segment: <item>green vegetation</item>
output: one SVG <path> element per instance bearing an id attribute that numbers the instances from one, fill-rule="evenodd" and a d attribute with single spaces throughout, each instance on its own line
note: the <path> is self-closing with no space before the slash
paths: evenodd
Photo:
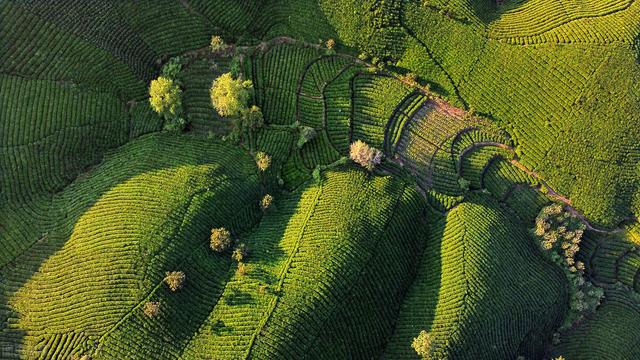
<path id="1" fill-rule="evenodd" d="M 526 358 L 540 358 L 544 350 L 538 345 L 550 340 L 552 330 L 561 322 L 568 299 L 566 280 L 560 271 L 546 261 L 519 221 L 487 195 L 474 197 L 456 207 L 432 225 L 418 275 L 404 300 L 394 333 L 384 354 L 389 359 L 415 358 L 415 351 L 411 347 L 412 340 L 422 330 L 429 332 L 433 354 L 436 358 L 485 359 L 508 359 L 522 355 Z"/>
<path id="2" fill-rule="evenodd" d="M 640 289 L 640 127 L 636 126 L 640 103 L 640 3 L 630 0 L 499 1 L 299 0 L 242 1 L 216 0 L 108 2 L 54 1 L 0 1 L 0 343 L 0 358 L 14 359 L 237 359 L 373 359 L 637 359 Z"/>
<path id="3" fill-rule="evenodd" d="M 211 230 L 210 241 L 210 246 L 214 251 L 219 252 L 223 252 L 230 248 L 232 244 L 231 232 L 224 228 L 215 228 Z"/>
<path id="4" fill-rule="evenodd" d="M 220 115 L 225 117 L 238 115 L 247 108 L 248 102 L 251 95 L 252 84 L 250 80 L 234 79 L 231 73 L 226 73 L 217 78 L 212 84 L 210 92 L 211 102 L 213 106 Z"/>
<path id="5" fill-rule="evenodd" d="M 165 77 L 160 77 L 157 79 L 152 81 L 150 87 L 149 92 L 150 96 L 149 100 L 153 110 L 162 115 L 166 116 L 171 115 L 175 116 L 179 115 L 182 109 L 181 96 L 181 91 L 174 81 Z"/>
<path id="6" fill-rule="evenodd" d="M 585 228 L 585 225 L 565 211 L 559 203 L 544 207 L 536 219 L 535 235 L 540 237 L 542 248 L 550 253 L 551 259 L 564 269 L 571 286 L 571 295 L 570 312 L 566 317 L 564 327 L 568 327 L 574 322 L 582 320 L 585 314 L 593 312 L 600 304 L 605 291 L 595 286 L 585 277 L 585 265 L 583 261 L 576 259 L 576 255 L 580 249 L 580 245 Z"/>

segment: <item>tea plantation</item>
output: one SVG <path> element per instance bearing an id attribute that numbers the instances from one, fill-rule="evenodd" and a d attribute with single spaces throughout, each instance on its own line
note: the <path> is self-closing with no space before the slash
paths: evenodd
<path id="1" fill-rule="evenodd" d="M 0 0 L 0 359 L 541 359 L 640 359 L 640 3 L 634 0 L 136 0 Z"/>

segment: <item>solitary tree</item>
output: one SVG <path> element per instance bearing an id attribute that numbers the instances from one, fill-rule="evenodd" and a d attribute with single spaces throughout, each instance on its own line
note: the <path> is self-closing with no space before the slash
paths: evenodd
<path id="1" fill-rule="evenodd" d="M 358 140 L 350 145 L 350 157 L 353 161 L 362 166 L 370 171 L 374 169 L 376 165 L 380 164 L 382 157 L 382 152 L 370 146 L 362 141 Z"/>
<path id="2" fill-rule="evenodd" d="M 158 302 L 149 301 L 145 303 L 143 307 L 143 311 L 146 316 L 150 318 L 152 318 L 158 315 L 160 307 L 160 303 Z"/>
<path id="3" fill-rule="evenodd" d="M 328 39 L 326 42 L 326 47 L 329 49 L 333 49 L 335 47 L 336 43 L 334 39 Z"/>
<path id="4" fill-rule="evenodd" d="M 245 244 L 243 243 L 242 243 L 235 247 L 235 248 L 232 254 L 232 259 L 238 262 L 242 262 L 242 261 L 248 254 L 248 250 Z"/>
<path id="5" fill-rule="evenodd" d="M 230 231 L 229 231 L 223 227 L 219 228 L 213 228 L 211 231 L 210 241 L 210 245 L 213 250 L 217 252 L 224 252 L 230 247 L 232 242 L 231 235 Z"/>
<path id="6" fill-rule="evenodd" d="M 271 164 L 271 157 L 267 154 L 263 152 L 258 152 L 255 157 L 256 163 L 259 169 L 264 172 L 268 169 Z"/>
<path id="7" fill-rule="evenodd" d="M 428 332 L 423 329 L 416 338 L 414 338 L 411 346 L 415 350 L 417 354 L 423 358 L 427 358 L 430 354 L 431 350 L 431 345 L 432 341 L 430 336 Z"/>
<path id="8" fill-rule="evenodd" d="M 165 275 L 164 281 L 168 286 L 170 290 L 174 292 L 182 288 L 183 288 L 186 279 L 186 275 L 181 271 L 174 271 L 172 272 L 166 272 L 166 277 Z"/>
<path id="9" fill-rule="evenodd" d="M 225 73 L 213 81 L 210 91 L 210 97 L 213 106 L 221 116 L 235 116 L 240 114 L 246 108 L 251 95 L 252 85 L 251 80 L 234 79 L 231 73 Z"/>
<path id="10" fill-rule="evenodd" d="M 266 211 L 270 206 L 273 200 L 273 196 L 269 194 L 267 194 L 261 199 L 260 204 L 260 206 L 263 211 Z"/>
<path id="11" fill-rule="evenodd" d="M 242 112 L 242 122 L 244 126 L 251 129 L 255 129 L 260 128 L 264 126 L 264 118 L 263 114 L 261 110 L 258 106 L 254 105 L 247 109 Z"/>
<path id="12" fill-rule="evenodd" d="M 172 79 L 161 76 L 151 82 L 149 92 L 150 96 L 149 100 L 153 110 L 162 115 L 177 115 L 181 109 L 181 91 L 177 84 Z"/>
<path id="13" fill-rule="evenodd" d="M 239 276 L 244 276 L 247 272 L 247 270 L 245 265 L 243 262 L 239 262 L 237 267 L 236 274 Z"/>
<path id="14" fill-rule="evenodd" d="M 302 148 L 305 144 L 313 139 L 317 136 L 317 134 L 316 130 L 312 127 L 305 126 L 301 126 L 299 129 L 299 137 L 297 142 L 297 146 L 298 148 Z"/>
<path id="15" fill-rule="evenodd" d="M 228 47 L 227 46 L 222 38 L 219 36 L 215 35 L 211 37 L 211 40 L 210 45 L 211 51 L 215 52 L 220 50 L 224 50 Z"/>

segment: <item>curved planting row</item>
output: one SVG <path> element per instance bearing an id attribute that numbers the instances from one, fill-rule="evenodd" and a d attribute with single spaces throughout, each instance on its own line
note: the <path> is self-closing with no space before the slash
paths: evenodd
<path id="1" fill-rule="evenodd" d="M 0 118 L 5 119 L 0 124 L 0 200 L 5 211 L 0 212 L 0 231 L 6 232 L 0 252 L 0 266 L 4 264 L 33 244 L 45 231 L 28 235 L 19 229 L 24 222 L 23 217 L 34 220 L 33 228 L 37 228 L 36 224 L 49 223 L 51 195 L 65 186 L 88 167 L 98 161 L 107 149 L 124 144 L 129 138 L 128 116 L 121 102 L 112 94 L 89 91 L 80 91 L 73 87 L 47 80 L 31 80 L 16 76 L 0 75 Z"/>
<path id="2" fill-rule="evenodd" d="M 340 157 L 338 150 L 332 143 L 328 135 L 328 117 L 327 100 L 325 96 L 325 89 L 335 78 L 352 65 L 353 61 L 345 57 L 333 56 L 319 58 L 309 65 L 302 77 L 297 99 L 297 120 L 304 126 L 314 128 L 317 134 L 314 138 L 307 142 L 301 150 L 301 155 L 307 168 L 312 169 L 319 165 L 332 163 Z"/>
<path id="3" fill-rule="evenodd" d="M 124 358 L 134 347 L 150 359 L 157 352 L 178 353 L 199 325 L 197 318 L 205 319 L 224 283 L 230 260 L 208 250 L 208 238 L 211 227 L 225 226 L 237 234 L 253 225 L 259 216 L 259 193 L 257 170 L 252 158 L 240 150 L 193 137 L 165 134 L 148 136 L 132 142 L 119 149 L 86 177 L 73 183 L 55 198 L 54 208 L 63 210 L 54 220 L 56 226 L 47 229 L 50 233 L 48 241 L 38 243 L 11 268 L 3 270 L 3 314 L 7 305 L 16 312 L 7 319 L 8 326 L 2 330 L 1 340 L 21 334 L 24 352 L 36 349 L 41 340 L 72 333 L 83 333 L 87 340 L 81 343 L 59 342 L 64 348 L 52 349 L 47 358 L 56 352 L 82 351 L 113 358 Z M 179 268 L 184 271 L 189 282 L 193 281 L 188 290 L 176 298 L 161 284 L 165 273 Z M 148 300 L 159 300 L 162 305 L 162 315 L 149 322 L 147 327 L 159 329 L 147 333 L 139 325 L 143 303 Z M 163 332 L 171 335 L 175 342 L 170 345 L 148 340 Z"/>
<path id="4" fill-rule="evenodd" d="M 383 148 L 385 140 L 385 132 L 388 122 L 392 117 L 396 108 L 402 101 L 412 91 L 408 86 L 394 78 L 372 74 L 361 74 L 353 78 L 352 83 L 353 109 L 352 130 L 353 140 L 361 140 L 377 148 Z"/>
<path id="5" fill-rule="evenodd" d="M 640 349 L 636 346 L 629 346 L 629 344 L 637 344 L 640 340 L 640 324 L 637 320 L 640 316 L 640 309 L 635 301 L 631 300 L 624 292 L 612 290 L 606 293 L 602 304 L 594 314 L 576 326 L 572 331 L 561 335 L 559 345 L 552 350 L 555 356 L 563 356 L 567 359 L 573 358 L 588 359 L 636 359 L 640 357 Z"/>
<path id="6" fill-rule="evenodd" d="M 568 295 L 564 275 L 546 262 L 521 223 L 492 198 L 484 196 L 475 196 L 456 207 L 433 224 L 417 277 L 402 305 L 397 325 L 386 350 L 385 357 L 391 359 L 415 359 L 415 353 L 408 345 L 423 329 L 429 334 L 431 341 L 431 355 L 439 358 L 474 359 L 502 359 L 519 357 L 538 358 L 542 356 L 540 345 L 549 340 L 552 330 L 561 322 L 567 303 Z"/>
<path id="7" fill-rule="evenodd" d="M 624 233 L 605 235 L 590 234 L 593 245 L 593 249 L 589 254 L 591 276 L 596 280 L 602 283 L 612 285 L 619 283 L 640 294 L 640 257 L 639 244 L 636 233 L 637 229 L 637 225 L 628 229 Z"/>
<path id="8" fill-rule="evenodd" d="M 590 43 L 603 44 L 615 42 L 625 42 L 631 44 L 640 29 L 633 19 L 638 18 L 640 7 L 634 0 L 617 0 L 604 2 L 595 0 L 563 3 L 557 2 L 550 3 L 540 0 L 528 2 L 501 14 L 499 19 L 489 25 L 488 36 L 493 39 L 500 39 L 509 43 L 522 45 L 548 42 L 557 43 Z"/>
<path id="9" fill-rule="evenodd" d="M 314 358 L 368 358 L 380 353 L 391 331 L 402 295 L 410 283 L 425 229 L 421 221 L 423 206 L 419 195 L 401 182 L 388 177 L 368 177 L 363 171 L 344 169 L 324 173 L 322 184 L 312 185 L 276 200 L 276 209 L 267 213 L 258 227 L 242 239 L 250 250 L 244 273 L 236 272 L 227 283 L 221 298 L 185 352 L 186 359 L 210 356 L 217 358 L 299 358 L 307 356 Z"/>
<path id="10" fill-rule="evenodd" d="M 3 20 L 3 25 L 0 29 L 0 36 L 4 45 L 0 48 L 0 70 L 5 73 L 41 79 L 56 80 L 73 84 L 81 83 L 85 86 L 122 94 L 128 99 L 145 97 L 146 86 L 137 76 L 136 72 L 129 67 L 126 61 L 121 60 L 95 44 L 84 40 L 82 36 L 69 33 L 55 24 L 33 14 L 11 1 L 5 1 L 0 6 L 0 16 Z"/>
<path id="11" fill-rule="evenodd" d="M 309 63 L 320 54 L 316 48 L 284 43 L 286 44 L 275 45 L 264 51 L 258 51 L 252 59 L 252 76 L 256 90 L 256 102 L 263 112 L 267 124 L 288 125 L 294 124 L 297 118 L 296 111 L 297 93 L 300 81 Z"/>
<path id="12" fill-rule="evenodd" d="M 420 223 L 421 203 L 417 193 L 388 177 L 367 179 L 367 175 L 360 171 L 328 172 L 316 195 L 313 213 L 308 213 L 297 233 L 297 240 L 290 256 L 286 260 L 274 291 L 279 294 L 266 313 L 250 349 L 251 358 L 298 358 L 306 356 L 317 358 L 339 358 L 370 357 L 380 352 L 387 337 L 391 332 L 400 297 L 409 285 L 410 278 L 407 274 L 417 262 L 416 254 L 421 244 L 421 230 Z M 356 312 L 360 312 L 359 316 L 352 316 Z"/>
<path id="13" fill-rule="evenodd" d="M 157 54 L 132 27 L 126 16 L 131 14 L 123 10 L 123 6 L 116 2 L 91 2 L 75 0 L 64 0 L 52 2 L 40 2 L 28 1 L 14 2 L 17 8 L 25 11 L 36 16 L 42 20 L 49 22 L 65 32 L 76 36 L 111 54 L 114 58 L 124 63 L 135 73 L 136 77 L 146 82 L 150 81 L 153 76 L 155 61 Z"/>
<path id="14" fill-rule="evenodd" d="M 455 108 L 441 100 L 428 100 L 416 111 L 402 129 L 395 151 L 398 156 L 399 161 L 413 173 L 419 181 L 417 182 L 425 189 L 434 189 L 440 192 L 457 195 L 460 191 L 458 184 L 457 155 L 452 152 L 458 150 L 456 144 L 461 141 L 464 133 L 484 127 L 489 127 L 489 123 L 476 117 L 467 116 L 462 110 Z"/>

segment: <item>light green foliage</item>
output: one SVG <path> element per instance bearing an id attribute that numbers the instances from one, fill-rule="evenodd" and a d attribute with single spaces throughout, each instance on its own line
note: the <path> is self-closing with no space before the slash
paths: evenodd
<path id="1" fill-rule="evenodd" d="M 182 69 L 184 60 L 182 57 L 178 56 L 170 59 L 162 68 L 162 76 L 172 80 L 176 80 Z"/>
<path id="2" fill-rule="evenodd" d="M 181 271 L 174 271 L 170 272 L 166 272 L 164 280 L 165 283 L 172 292 L 176 292 L 184 287 L 186 279 L 185 273 Z M 145 305 L 146 307 L 146 302 Z"/>
<path id="3" fill-rule="evenodd" d="M 433 345 L 429 333 L 422 329 L 417 337 L 412 340 L 411 346 L 416 352 L 420 356 L 424 359 L 428 359 L 429 355 L 433 353 L 432 347 Z"/>
<path id="4" fill-rule="evenodd" d="M 554 209 L 538 222 L 543 243 L 526 231 L 549 200 L 536 190 L 543 179 L 597 225 L 612 227 L 640 212 L 640 168 L 638 164 L 640 77 L 638 58 L 640 3 L 631 0 L 495 1 L 304 0 L 250 1 L 221 0 L 64 2 L 0 2 L 0 284 L 0 349 L 4 358 L 162 359 L 167 358 L 363 358 L 416 359 L 416 350 L 433 358 L 477 359 L 584 358 L 637 358 L 640 260 L 636 227 L 606 235 L 582 230 Z M 382 150 L 388 158 L 375 175 L 349 165 L 350 145 L 360 140 Z M 229 229 L 240 242 L 223 256 L 211 252 L 211 229 Z M 174 293 L 163 282 L 165 271 L 176 269 L 185 273 L 189 283 Z M 162 113 L 166 129 L 189 129 L 189 134 L 155 135 L 163 121 L 153 111 Z M 449 103 L 415 89 L 417 78 Z M 215 138 L 241 139 L 242 148 L 217 144 Z M 558 334 L 561 323 L 570 324 L 588 310 L 590 315 Z M 237 42 L 233 58 L 221 37 Z M 433 207 L 426 210 L 412 177 Z M 355 62 L 348 54 L 358 54 L 375 67 Z M 290 191 L 278 192 L 276 207 L 271 196 L 277 184 Z M 148 86 L 165 60 L 153 93 Z"/>
<path id="5" fill-rule="evenodd" d="M 225 73 L 213 81 L 210 91 L 210 96 L 212 105 L 220 115 L 226 117 L 239 115 L 247 108 L 253 86 L 250 80 L 235 79 L 231 73 Z"/>
<path id="6" fill-rule="evenodd" d="M 260 204 L 260 208 L 264 211 L 266 211 L 271 205 L 273 201 L 273 196 L 269 194 L 267 194 L 261 199 Z"/>
<path id="7" fill-rule="evenodd" d="M 149 90 L 149 101 L 154 111 L 161 115 L 170 116 L 175 116 L 179 115 L 182 109 L 181 97 L 182 91 L 176 83 L 169 78 L 161 76 L 151 82 Z"/>
<path id="8" fill-rule="evenodd" d="M 299 128 L 299 136 L 296 144 L 298 148 L 302 148 L 305 144 L 313 139 L 317 136 L 317 133 L 315 129 L 311 127 L 305 126 L 303 126 Z"/>
<path id="9" fill-rule="evenodd" d="M 210 43 L 210 48 L 212 52 L 216 52 L 227 49 L 227 45 L 222 38 L 222 37 L 215 35 L 214 34 L 211 38 Z"/>
<path id="10" fill-rule="evenodd" d="M 263 172 L 267 170 L 270 166 L 272 161 L 271 156 L 263 152 L 258 152 L 255 156 L 255 158 L 256 164 L 259 170 Z"/>
<path id="11" fill-rule="evenodd" d="M 223 252 L 227 250 L 232 244 L 232 240 L 230 231 L 224 228 L 214 228 L 211 230 L 210 241 L 210 245 L 211 249 L 217 252 Z"/>

